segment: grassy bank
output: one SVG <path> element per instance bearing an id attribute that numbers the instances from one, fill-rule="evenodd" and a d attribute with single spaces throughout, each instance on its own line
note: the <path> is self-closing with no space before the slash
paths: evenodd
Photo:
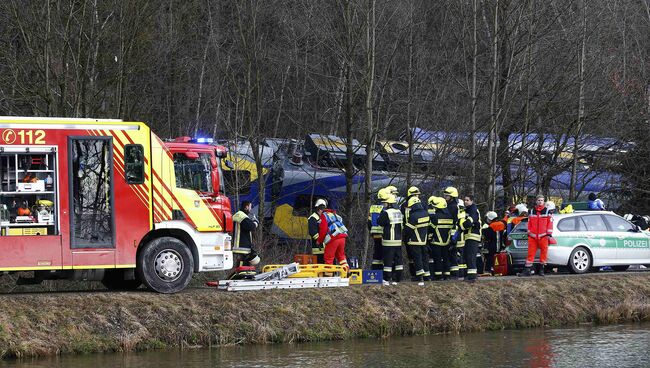
<path id="1" fill-rule="evenodd" d="M 0 352 L 4 358 L 55 354 L 142 350 L 170 347 L 192 347 L 250 343 L 290 342 L 421 334 L 571 325 L 586 322 L 602 324 L 650 320 L 650 273 L 634 274 L 612 274 L 569 277 L 496 280 L 469 284 L 458 282 L 435 283 L 422 287 L 408 283 L 394 287 L 366 286 L 332 289 L 279 290 L 241 293 L 229 293 L 208 289 L 191 290 L 175 295 L 161 295 L 145 292 L 120 293 L 112 292 L 77 292 L 0 295 Z"/>

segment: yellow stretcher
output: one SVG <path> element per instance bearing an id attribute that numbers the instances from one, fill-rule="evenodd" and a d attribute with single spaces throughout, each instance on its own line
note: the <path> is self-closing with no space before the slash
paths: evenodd
<path id="1" fill-rule="evenodd" d="M 304 265 L 300 264 L 299 267 L 299 272 L 295 274 L 288 276 L 290 278 L 306 278 L 327 277 L 332 275 L 338 273 L 341 278 L 347 278 L 347 272 L 345 268 L 341 266 L 337 265 L 321 264 L 308 264 Z M 267 265 L 263 267 L 263 272 L 269 272 L 281 267 L 285 265 Z"/>

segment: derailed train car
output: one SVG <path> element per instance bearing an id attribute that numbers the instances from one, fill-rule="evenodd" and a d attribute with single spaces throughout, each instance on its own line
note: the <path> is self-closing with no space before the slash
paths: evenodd
<path id="1" fill-rule="evenodd" d="M 266 139 L 260 147 L 263 168 L 261 173 L 257 172 L 250 146 L 246 143 L 228 144 L 230 165 L 223 166 L 227 192 L 234 205 L 244 200 L 252 201 L 254 212 L 270 220 L 271 232 L 281 238 L 290 239 L 308 239 L 306 223 L 314 202 L 319 198 L 327 199 L 331 208 L 339 209 L 344 205 L 346 196 L 346 182 L 345 169 L 347 160 L 345 139 L 332 135 L 310 134 L 300 141 L 289 139 Z M 434 193 L 446 186 L 468 180 L 469 154 L 467 148 L 468 136 L 461 133 L 433 132 L 418 130 L 413 132 L 415 142 L 410 150 L 407 142 L 398 140 L 378 140 L 373 160 L 373 168 L 371 182 L 373 192 L 388 185 L 395 185 L 402 193 L 406 192 L 407 172 L 411 172 L 411 184 L 419 186 L 424 193 Z M 597 169 L 585 163 L 578 172 L 577 191 L 602 193 L 614 190 L 620 176 L 602 168 Z M 354 140 L 352 144 L 353 158 L 352 192 L 355 197 L 364 193 L 364 171 L 367 155 L 365 146 Z M 538 185 L 535 170 L 527 165 L 526 160 L 517 160 L 513 166 L 513 174 L 521 172 L 519 165 L 524 169 L 524 178 L 518 185 L 523 193 L 533 193 Z M 567 197 L 570 174 L 566 169 L 551 178 L 549 194 L 558 198 Z M 600 141 L 590 140 L 584 149 L 594 152 L 604 149 L 611 153 L 612 140 Z M 264 214 L 259 214 L 259 194 L 258 175 L 262 175 L 265 185 L 265 199 Z M 527 146 L 536 139 L 532 135 L 527 137 L 513 137 L 513 150 L 519 148 L 524 141 Z M 501 180 L 496 178 L 497 192 L 502 191 Z M 478 146 L 485 143 L 479 135 Z M 409 153 L 412 157 L 409 163 Z"/>

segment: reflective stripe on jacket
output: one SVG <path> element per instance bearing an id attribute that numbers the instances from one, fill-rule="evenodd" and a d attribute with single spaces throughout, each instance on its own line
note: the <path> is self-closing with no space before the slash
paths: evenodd
<path id="1" fill-rule="evenodd" d="M 454 227 L 454 220 L 451 213 L 445 208 L 441 209 L 429 209 L 430 226 L 429 231 L 429 240 L 430 244 L 444 246 L 449 244 L 451 237 L 452 228 Z"/>
<path id="2" fill-rule="evenodd" d="M 334 210 L 326 209 L 320 216 L 321 221 L 319 229 L 319 237 L 317 242 L 322 244 L 327 245 L 331 240 L 341 238 L 347 238 L 347 229 L 343 223 L 342 219 Z"/>
<path id="3" fill-rule="evenodd" d="M 542 206 L 537 206 L 532 209 L 528 217 L 528 236 L 537 239 L 552 235 L 553 229 L 552 215 L 546 207 Z"/>
<path id="4" fill-rule="evenodd" d="M 380 215 L 383 209 L 383 205 L 379 205 L 375 204 L 370 206 L 368 221 L 369 230 L 371 235 L 379 237 L 381 236 L 383 229 L 377 222 Z"/>
<path id="5" fill-rule="evenodd" d="M 383 228 L 382 237 L 382 246 L 401 246 L 402 242 L 402 231 L 403 217 L 401 211 L 395 208 L 389 207 L 382 211 L 378 220 L 378 224 Z"/>
<path id="6" fill-rule="evenodd" d="M 428 212 L 420 206 L 413 206 L 409 212 L 409 216 L 405 224 L 406 228 L 404 231 L 405 235 L 404 236 L 408 245 L 426 245 L 428 229 L 430 221 Z"/>

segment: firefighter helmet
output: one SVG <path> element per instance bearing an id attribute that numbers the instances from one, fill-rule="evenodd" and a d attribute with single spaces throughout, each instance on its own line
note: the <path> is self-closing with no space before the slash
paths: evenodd
<path id="1" fill-rule="evenodd" d="M 552 201 L 547 201 L 545 205 L 545 206 L 549 211 L 553 211 L 556 210 L 556 206 L 554 202 Z"/>
<path id="2" fill-rule="evenodd" d="M 498 215 L 497 214 L 497 213 L 493 211 L 489 211 L 488 213 L 487 211 L 486 217 L 488 221 L 492 221 L 496 219 Z"/>
<path id="3" fill-rule="evenodd" d="M 398 190 L 395 186 L 391 185 L 388 186 L 383 189 L 386 189 L 392 194 L 396 196 L 398 194 Z"/>
<path id="4" fill-rule="evenodd" d="M 390 204 L 393 204 L 397 202 L 396 196 L 392 194 L 389 193 L 388 197 L 383 202 Z"/>
<path id="5" fill-rule="evenodd" d="M 419 198 L 414 196 L 409 199 L 407 205 L 408 207 L 412 207 L 413 205 L 421 203 L 421 202 Z"/>
<path id="6" fill-rule="evenodd" d="M 455 187 L 451 187 L 452 186 L 445 188 L 445 190 L 443 192 L 444 195 L 447 195 L 453 198 L 458 198 L 458 191 Z"/>
<path id="7" fill-rule="evenodd" d="M 457 201 L 459 210 L 463 210 L 465 209 L 465 205 L 463 200 L 459 199 Z"/>
<path id="8" fill-rule="evenodd" d="M 383 188 L 379 190 L 377 194 L 377 197 L 380 201 L 384 202 L 393 194 L 391 194 L 389 189 L 387 188 Z"/>
<path id="9" fill-rule="evenodd" d="M 327 200 L 326 200 L 322 198 L 318 198 L 315 203 L 314 206 L 315 207 L 319 207 L 324 206 L 322 207 L 327 207 Z"/>
<path id="10" fill-rule="evenodd" d="M 439 209 L 442 209 L 447 207 L 447 202 L 443 199 L 445 198 L 434 196 L 432 196 L 428 198 L 428 204 L 432 206 Z"/>
<path id="11" fill-rule="evenodd" d="M 420 195 L 420 191 L 419 188 L 415 187 L 416 186 L 411 186 L 408 190 L 407 192 L 407 196 Z"/>

